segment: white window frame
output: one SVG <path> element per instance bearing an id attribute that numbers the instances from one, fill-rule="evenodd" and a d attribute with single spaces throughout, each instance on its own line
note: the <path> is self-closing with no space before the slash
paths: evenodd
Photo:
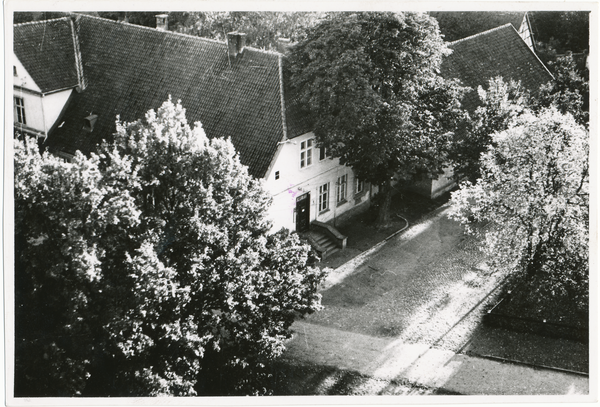
<path id="1" fill-rule="evenodd" d="M 328 182 L 319 186 L 318 201 L 318 208 L 320 213 L 329 210 L 329 197 L 330 187 L 329 189 L 330 183 Z"/>
<path id="2" fill-rule="evenodd" d="M 355 179 L 355 194 L 359 194 L 363 192 L 364 190 L 364 181 L 357 177 Z"/>
<path id="3" fill-rule="evenodd" d="M 338 205 L 347 201 L 347 186 L 348 176 L 347 174 L 343 174 L 343 175 L 337 178 L 336 187 L 336 201 Z"/>
<path id="4" fill-rule="evenodd" d="M 328 152 L 326 147 L 320 147 L 319 150 L 319 161 L 323 161 L 329 158 Z"/>
<path id="5" fill-rule="evenodd" d="M 21 124 L 26 125 L 26 118 L 24 102 L 24 98 L 15 96 L 14 99 L 15 110 L 16 118 L 15 117 L 16 122 Z"/>
<path id="6" fill-rule="evenodd" d="M 310 138 L 300 143 L 300 168 L 305 168 L 311 166 L 313 161 L 312 156 L 314 148 L 314 138 Z"/>

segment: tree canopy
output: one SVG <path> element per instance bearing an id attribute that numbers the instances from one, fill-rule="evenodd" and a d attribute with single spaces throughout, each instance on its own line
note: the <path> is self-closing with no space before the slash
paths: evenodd
<path id="1" fill-rule="evenodd" d="M 157 112 L 149 111 L 144 120 L 118 124 L 114 142 L 103 144 L 100 153 L 86 157 L 78 152 L 71 163 L 46 153 L 40 154 L 34 141 L 15 141 L 16 359 L 15 394 L 21 396 L 124 396 L 222 394 L 246 394 L 258 391 L 265 363 L 281 354 L 293 318 L 320 309 L 320 297 L 315 290 L 325 274 L 314 266 L 316 259 L 309 247 L 285 231 L 269 235 L 270 226 L 265 212 L 271 200 L 258 181 L 249 176 L 229 140 L 207 138 L 198 122 L 193 128 L 187 124 L 183 107 L 168 100 Z"/>
<path id="2" fill-rule="evenodd" d="M 330 15 L 308 31 L 306 39 L 293 46 L 286 65 L 291 97 L 308 111 L 314 122 L 314 131 L 319 145 L 326 147 L 333 157 L 339 157 L 341 163 L 350 166 L 361 179 L 381 186 L 388 204 L 384 204 L 380 213 L 380 225 L 387 223 L 392 176 L 401 182 L 421 176 L 434 177 L 441 174 L 446 161 L 450 137 L 462 113 L 459 102 L 463 90 L 453 81 L 445 81 L 438 73 L 442 57 L 449 52 L 441 38 L 436 21 L 425 14 L 413 13 L 342 13 Z"/>
<path id="3" fill-rule="evenodd" d="M 480 177 L 480 157 L 493 142 L 493 134 L 507 129 L 517 117 L 526 112 L 531 102 L 529 92 L 521 86 L 519 82 L 511 81 L 505 82 L 501 76 L 489 80 L 487 90 L 480 86 L 477 90 L 481 103 L 460 129 L 460 131 L 455 132 L 449 154 L 449 158 L 453 164 L 454 174 L 457 179 L 466 178 L 473 181 Z"/>
<path id="4" fill-rule="evenodd" d="M 588 289 L 589 153 L 589 136 L 585 128 L 577 123 L 570 114 L 564 115 L 552 108 L 541 111 L 536 115 L 528 113 L 521 116 L 505 130 L 494 134 L 492 144 L 481 158 L 481 177 L 474 185 L 468 182 L 452 195 L 453 217 L 467 225 L 467 230 L 474 232 L 476 228 L 471 227 L 470 221 L 492 221 L 495 226 L 484 233 L 484 247 L 494 266 L 513 271 L 528 281 L 537 280 L 536 291 L 544 291 L 548 295 L 565 295 L 587 313 Z"/>
<path id="5" fill-rule="evenodd" d="M 278 38 L 286 38 L 294 42 L 302 40 L 305 36 L 305 31 L 316 24 L 327 13 L 317 12 L 253 12 L 234 11 L 230 12 L 169 12 L 169 25 L 172 30 L 198 36 L 210 38 L 222 41 L 226 41 L 226 33 L 236 31 L 245 33 L 247 45 L 258 48 L 276 50 Z"/>

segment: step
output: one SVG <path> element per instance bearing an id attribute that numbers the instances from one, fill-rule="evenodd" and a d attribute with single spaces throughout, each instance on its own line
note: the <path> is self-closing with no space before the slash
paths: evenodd
<path id="1" fill-rule="evenodd" d="M 337 248 L 337 244 L 333 241 L 329 240 L 324 244 L 321 245 L 322 248 L 328 251 L 331 249 L 336 248 Z"/>
<path id="2" fill-rule="evenodd" d="M 315 240 L 319 245 L 323 245 L 328 243 L 332 241 L 329 237 L 325 236 L 323 236 L 315 239 Z"/>

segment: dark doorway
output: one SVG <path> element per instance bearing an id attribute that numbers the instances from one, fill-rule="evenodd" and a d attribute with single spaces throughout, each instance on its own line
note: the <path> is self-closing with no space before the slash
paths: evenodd
<path id="1" fill-rule="evenodd" d="M 298 197 L 297 196 L 296 209 L 296 230 L 298 233 L 305 232 L 309 230 L 310 220 L 310 193 L 308 192 Z"/>

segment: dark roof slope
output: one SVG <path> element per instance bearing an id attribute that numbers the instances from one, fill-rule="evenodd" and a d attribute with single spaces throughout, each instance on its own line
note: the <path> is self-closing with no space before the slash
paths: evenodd
<path id="1" fill-rule="evenodd" d="M 439 12 L 429 12 L 428 14 L 437 20 L 441 32 L 444 36 L 446 41 L 451 42 L 495 28 L 510 23 L 518 31 L 524 18 L 525 12 L 476 11 L 461 12 L 453 11 L 441 11 Z"/>
<path id="2" fill-rule="evenodd" d="M 474 89 L 463 98 L 463 105 L 467 110 L 473 111 L 480 103 L 477 91 L 478 85 L 487 88 L 489 79 L 500 76 L 506 81 L 512 79 L 520 82 L 524 87 L 533 92 L 537 91 L 541 85 L 553 79 L 552 75 L 521 38 L 511 24 L 506 24 L 500 27 L 448 44 L 454 52 L 443 60 L 441 70 L 442 75 L 446 78 L 459 78 L 463 84 Z"/>
<path id="3" fill-rule="evenodd" d="M 181 100 L 189 123 L 200 121 L 208 137 L 230 137 L 243 163 L 249 167 L 249 172 L 256 177 L 264 177 L 277 148 L 277 144 L 283 137 L 279 66 L 280 54 L 247 48 L 234 60 L 229 60 L 226 43 L 87 16 L 77 16 L 75 23 L 78 30 L 84 74 L 88 85 L 84 91 L 75 95 L 66 112 L 63 125 L 55 130 L 48 139 L 49 147 L 71 153 L 77 150 L 91 152 L 101 140 L 110 136 L 115 131 L 115 119 L 118 114 L 123 121 L 132 121 L 142 118 L 149 109 L 158 109 L 170 94 L 174 101 Z M 98 115 L 92 134 L 82 131 L 84 118 L 91 114 Z"/>
<path id="4" fill-rule="evenodd" d="M 43 93 L 65 88 L 77 86 L 78 82 L 72 29 L 70 19 L 64 18 L 20 24 L 14 25 L 14 50 L 15 54 Z"/>

